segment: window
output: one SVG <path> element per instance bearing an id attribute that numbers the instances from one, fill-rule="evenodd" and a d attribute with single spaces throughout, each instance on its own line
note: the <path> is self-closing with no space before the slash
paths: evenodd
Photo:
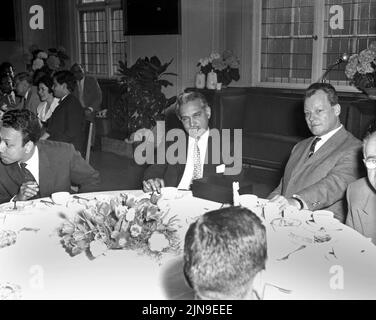
<path id="1" fill-rule="evenodd" d="M 95 0 L 81 0 L 78 5 L 79 23 L 79 45 L 81 62 L 89 74 L 93 74 L 97 76 L 111 77 L 117 74 L 119 60 L 124 61 L 126 52 L 126 38 L 123 32 L 123 14 L 121 8 L 120 1 L 112 0 L 113 1 Z"/>
<path id="2" fill-rule="evenodd" d="M 260 53 L 258 73 L 257 77 L 259 84 L 264 85 L 286 87 L 305 87 L 309 84 L 320 79 L 324 72 L 334 64 L 343 53 L 353 54 L 367 48 L 370 42 L 376 39 L 376 0 L 321 0 L 317 1 L 307 0 L 262 0 L 254 2 L 254 12 L 262 14 L 259 29 L 260 42 L 255 45 L 254 54 Z M 349 89 L 349 84 L 344 73 L 345 62 L 335 67 L 327 76 L 327 80 L 338 87 Z"/>

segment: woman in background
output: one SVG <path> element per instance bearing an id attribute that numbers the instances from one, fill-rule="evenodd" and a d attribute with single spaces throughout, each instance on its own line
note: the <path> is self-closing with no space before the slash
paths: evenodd
<path id="1" fill-rule="evenodd" d="M 52 88 L 53 82 L 52 78 L 46 75 L 39 79 L 37 84 L 38 90 L 38 94 L 40 98 L 41 102 L 37 108 L 37 115 L 43 125 L 45 126 L 47 121 L 52 115 L 59 103 L 59 99 L 54 97 Z"/>

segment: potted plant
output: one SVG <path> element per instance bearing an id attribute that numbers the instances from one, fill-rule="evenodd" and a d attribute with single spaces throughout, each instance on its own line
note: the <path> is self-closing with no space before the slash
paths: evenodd
<path id="1" fill-rule="evenodd" d="M 176 74 L 166 72 L 172 61 L 162 64 L 158 57 L 154 56 L 152 57 L 139 58 L 134 65 L 128 68 L 126 62 L 119 61 L 120 67 L 119 72 L 121 76 L 119 84 L 120 85 L 121 93 L 119 101 L 109 112 L 113 127 L 117 128 L 120 133 L 121 138 L 130 143 L 134 143 L 134 136 L 137 130 L 144 129 L 152 129 L 156 126 L 156 122 L 160 120 L 164 120 L 164 111 L 176 101 L 176 95 L 168 99 L 162 91 L 162 87 L 172 86 L 173 84 L 162 77 L 169 75 L 177 76 Z"/>

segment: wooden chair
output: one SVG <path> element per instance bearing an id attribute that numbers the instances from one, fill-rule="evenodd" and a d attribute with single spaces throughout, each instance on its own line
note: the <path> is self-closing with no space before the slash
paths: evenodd
<path id="1" fill-rule="evenodd" d="M 89 121 L 88 120 L 86 126 L 88 127 L 87 132 L 86 148 L 85 157 L 86 162 L 89 163 L 90 161 L 90 157 L 92 141 L 93 126 L 93 122 Z"/>

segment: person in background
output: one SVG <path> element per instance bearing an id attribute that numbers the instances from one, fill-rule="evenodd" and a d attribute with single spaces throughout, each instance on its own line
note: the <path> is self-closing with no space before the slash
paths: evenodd
<path id="1" fill-rule="evenodd" d="M 305 91 L 304 110 L 307 125 L 314 136 L 300 142 L 294 146 L 279 185 L 268 197 L 273 202 L 282 210 L 289 204 L 300 209 L 308 209 L 312 211 L 322 209 L 327 209 L 333 212 L 337 219 L 344 223 L 347 212 L 345 200 L 347 186 L 360 177 L 361 170 L 358 161 L 362 143 L 343 127 L 340 121 L 341 106 L 338 102 L 338 96 L 333 86 L 327 83 L 314 83 Z"/>
<path id="2" fill-rule="evenodd" d="M 25 109 L 29 110 L 37 115 L 37 108 L 41 102 L 38 93 L 37 87 L 33 85 L 33 79 L 31 75 L 25 72 L 21 72 L 15 76 L 15 88 L 16 94 L 20 97 L 20 101 L 16 109 Z"/>
<path id="3" fill-rule="evenodd" d="M 53 81 L 52 78 L 46 75 L 39 79 L 37 85 L 38 89 L 38 93 L 41 101 L 37 109 L 37 115 L 41 122 L 45 127 L 47 124 L 47 122 L 58 105 L 59 103 L 59 99 L 55 97 L 52 89 L 53 85 Z"/>
<path id="4" fill-rule="evenodd" d="M 40 141 L 41 131 L 39 120 L 35 114 L 28 110 L 11 110 L 4 114 L 0 131 L 0 204 L 9 201 L 23 201 L 35 198 L 48 197 L 54 192 L 71 191 L 71 185 L 77 185 L 80 192 L 86 192 L 99 191 L 100 180 L 99 173 L 88 164 L 74 148 L 71 144 L 51 141 Z"/>
<path id="5" fill-rule="evenodd" d="M 53 79 L 53 86 L 54 96 L 59 99 L 59 104 L 55 109 L 48 121 L 46 133 L 47 133 L 46 137 L 50 140 L 72 143 L 76 149 L 83 154 L 85 137 L 84 136 L 85 122 L 84 111 L 79 101 L 72 93 L 75 86 L 75 79 L 73 74 L 69 71 L 63 70 L 65 71 L 60 71 L 54 74 Z"/>
<path id="6" fill-rule="evenodd" d="M 0 74 L 0 110 L 3 112 L 14 109 L 17 107 L 17 100 L 13 90 L 13 82 L 11 77 L 9 74 L 3 73 L 4 74 Z"/>
<path id="7" fill-rule="evenodd" d="M 0 66 L 0 75 L 2 74 L 6 74 L 10 76 L 13 82 L 15 75 L 14 69 L 15 71 L 15 69 L 13 65 L 9 62 L 2 62 Z"/>
<path id="8" fill-rule="evenodd" d="M 253 283 L 256 276 L 260 271 L 264 270 L 267 258 L 267 248 L 266 231 L 260 219 L 251 211 L 245 208 L 237 207 L 230 207 L 206 213 L 190 226 L 185 236 L 184 251 L 184 273 L 186 280 L 195 293 L 197 299 L 204 299 L 227 300 L 234 299 L 238 300 L 245 299 L 249 300 L 256 299 L 258 295 L 254 292 Z"/>
<path id="9" fill-rule="evenodd" d="M 366 237 L 371 238 L 373 243 L 376 244 L 376 132 L 374 131 L 368 133 L 363 142 L 363 153 L 364 157 L 363 161 L 367 169 L 367 177 L 362 178 L 350 184 L 347 190 L 347 200 L 349 208 L 346 220 L 346 224 L 365 236 Z"/>

